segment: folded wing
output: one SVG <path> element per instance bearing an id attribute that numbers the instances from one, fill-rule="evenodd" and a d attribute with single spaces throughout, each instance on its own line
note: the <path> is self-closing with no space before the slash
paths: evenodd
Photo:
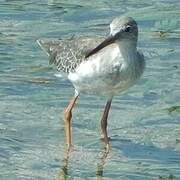
<path id="1" fill-rule="evenodd" d="M 75 71 L 76 67 L 83 61 L 85 61 L 89 59 L 84 57 L 93 49 L 100 43 L 105 39 L 100 37 L 92 38 L 87 37 L 89 38 L 78 38 L 62 40 L 46 39 L 37 40 L 38 43 L 42 49 L 46 52 L 49 57 L 49 62 L 50 64 L 54 64 L 57 68 L 58 71 L 61 71 L 67 73 Z"/>

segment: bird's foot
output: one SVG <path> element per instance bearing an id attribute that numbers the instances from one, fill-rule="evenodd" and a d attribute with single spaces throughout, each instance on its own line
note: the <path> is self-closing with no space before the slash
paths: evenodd
<path id="1" fill-rule="evenodd" d="M 107 144 L 106 144 L 105 148 L 105 152 L 108 154 L 110 151 L 111 147 L 109 143 Z"/>
<path id="2" fill-rule="evenodd" d="M 109 153 L 109 152 L 111 148 L 109 142 L 111 139 L 110 137 L 106 138 L 103 137 L 103 135 L 100 139 L 101 141 L 105 143 L 105 152 L 108 153 Z"/>
<path id="3" fill-rule="evenodd" d="M 99 139 L 103 142 L 105 142 L 105 138 L 103 136 Z M 108 137 L 108 141 L 112 140 L 110 139 L 112 138 Z"/>
<path id="4" fill-rule="evenodd" d="M 69 143 L 66 147 L 66 151 L 69 152 L 71 152 L 75 150 L 75 149 L 74 145 L 70 144 L 69 146 Z"/>

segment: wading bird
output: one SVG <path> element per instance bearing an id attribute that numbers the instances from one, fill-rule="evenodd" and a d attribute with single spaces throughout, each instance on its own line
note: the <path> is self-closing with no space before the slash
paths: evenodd
<path id="1" fill-rule="evenodd" d="M 89 93 L 99 95 L 104 95 L 107 99 L 107 101 L 101 121 L 101 129 L 103 138 L 106 146 L 106 150 L 109 151 L 109 140 L 107 130 L 107 124 L 108 114 L 110 109 L 113 96 L 117 95 L 126 90 L 137 81 L 143 72 L 145 65 L 144 57 L 141 53 L 137 51 L 138 29 L 136 21 L 130 17 L 119 17 L 114 19 L 110 25 L 110 35 L 106 38 L 101 38 L 97 37 L 91 38 L 82 38 L 84 37 L 62 40 L 38 40 L 38 44 L 46 51 L 50 59 L 50 64 L 55 64 L 58 71 L 63 72 L 72 83 L 75 89 L 75 93 L 74 96 L 67 107 L 64 112 L 65 130 L 65 136 L 68 149 L 72 146 L 71 128 L 72 110 L 80 93 Z"/>

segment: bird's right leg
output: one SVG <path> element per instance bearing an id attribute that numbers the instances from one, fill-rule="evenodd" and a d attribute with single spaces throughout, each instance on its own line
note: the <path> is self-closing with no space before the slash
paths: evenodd
<path id="1" fill-rule="evenodd" d="M 75 95 L 72 99 L 67 107 L 65 108 L 64 113 L 64 125 L 65 135 L 65 139 L 67 146 L 67 150 L 71 150 L 70 149 L 72 145 L 72 141 L 71 130 L 71 125 L 72 113 L 72 109 L 74 108 L 76 101 L 78 97 L 78 95 Z"/>
<path id="2" fill-rule="evenodd" d="M 110 148 L 108 135 L 107 130 L 107 122 L 109 111 L 111 106 L 112 98 L 111 99 L 107 101 L 103 114 L 101 121 L 101 129 L 103 137 L 106 147 L 106 151 L 109 152 Z"/>

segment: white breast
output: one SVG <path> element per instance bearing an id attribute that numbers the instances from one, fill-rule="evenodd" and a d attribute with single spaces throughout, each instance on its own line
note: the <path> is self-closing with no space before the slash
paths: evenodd
<path id="1" fill-rule="evenodd" d="M 120 64 L 118 59 L 117 59 L 120 54 L 118 46 L 112 45 L 111 45 L 99 52 L 94 55 L 89 57 L 87 61 L 83 61 L 77 68 L 75 72 L 76 73 L 70 73 L 68 77 L 71 81 L 78 80 L 78 79 L 92 77 L 92 78 L 100 75 L 104 73 L 109 70 L 106 68 L 111 68 Z"/>
<path id="2" fill-rule="evenodd" d="M 130 86 L 130 79 L 128 73 L 127 74 L 128 66 L 126 62 L 123 58 L 120 51 L 119 46 L 116 44 L 112 44 L 105 48 L 104 48 L 100 51 L 92 56 L 89 57 L 88 60 L 83 62 L 79 65 L 74 73 L 69 73 L 68 78 L 73 84 L 76 90 L 79 92 L 98 94 L 111 96 L 125 89 L 129 86 Z"/>

